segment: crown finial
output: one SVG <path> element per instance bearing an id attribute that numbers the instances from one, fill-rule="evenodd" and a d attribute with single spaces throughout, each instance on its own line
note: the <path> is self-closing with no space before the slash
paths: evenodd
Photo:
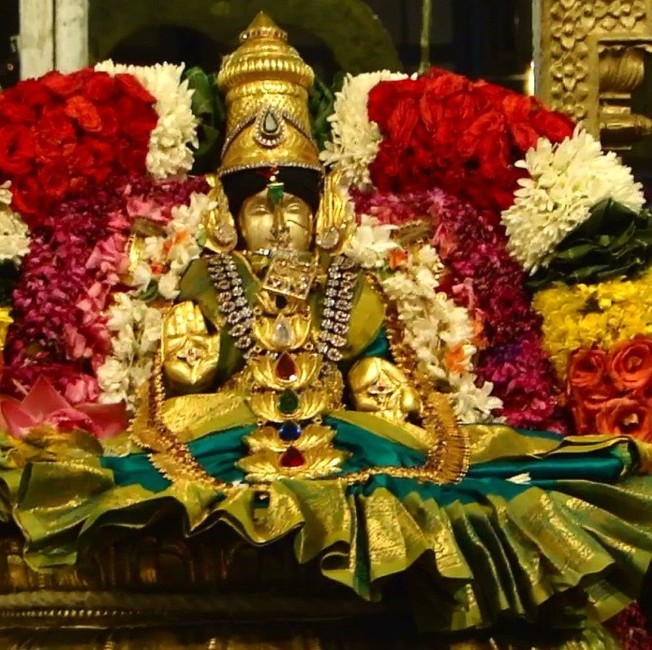
<path id="1" fill-rule="evenodd" d="M 287 43 L 287 34 L 284 30 L 277 26 L 275 22 L 264 12 L 260 11 L 255 17 L 245 31 L 240 34 L 240 42 L 243 43 L 248 40 L 255 38 L 274 38 Z"/>

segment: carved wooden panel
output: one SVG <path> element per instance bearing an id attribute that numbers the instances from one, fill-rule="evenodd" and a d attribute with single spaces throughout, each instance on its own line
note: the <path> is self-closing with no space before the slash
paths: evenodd
<path id="1" fill-rule="evenodd" d="M 612 148 L 625 149 L 643 136 L 652 133 L 652 120 L 631 110 L 631 95 L 643 81 L 645 70 L 645 54 L 652 47 L 652 0 L 534 0 L 534 23 L 537 94 L 547 103 L 581 121 L 596 135 L 600 134 L 604 143 Z"/>

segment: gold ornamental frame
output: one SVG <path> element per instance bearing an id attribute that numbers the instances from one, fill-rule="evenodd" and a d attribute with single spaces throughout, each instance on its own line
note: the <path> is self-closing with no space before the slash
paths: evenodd
<path id="1" fill-rule="evenodd" d="M 652 0 L 533 0 L 533 16 L 535 79 L 537 95 L 546 103 L 584 123 L 591 133 L 600 137 L 605 147 L 625 151 L 643 137 L 652 134 L 652 120 L 647 116 L 636 113 L 632 108 L 632 95 L 644 82 L 646 54 L 652 52 Z"/>

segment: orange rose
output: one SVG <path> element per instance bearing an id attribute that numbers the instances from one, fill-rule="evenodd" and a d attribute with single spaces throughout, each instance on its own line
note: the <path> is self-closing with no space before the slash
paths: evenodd
<path id="1" fill-rule="evenodd" d="M 595 388 L 602 382 L 607 370 L 607 355 L 603 350 L 597 349 L 581 349 L 574 352 L 570 359 L 568 373 L 568 381 L 571 388 L 577 389 L 583 393 L 588 389 Z"/>
<path id="2" fill-rule="evenodd" d="M 580 403 L 585 410 L 594 412 L 600 409 L 608 401 L 618 396 L 617 392 L 611 384 L 604 384 L 581 393 L 578 391 L 572 391 L 572 397 Z"/>
<path id="3" fill-rule="evenodd" d="M 578 435 L 582 435 L 595 433 L 595 426 L 593 412 L 585 408 L 579 402 L 572 405 L 571 410 L 575 426 L 575 430 Z"/>
<path id="4" fill-rule="evenodd" d="M 645 441 L 652 442 L 652 409 L 648 401 L 631 397 L 619 397 L 605 402 L 597 414 L 596 425 L 599 433 L 607 434 L 628 435 Z"/>
<path id="5" fill-rule="evenodd" d="M 647 384 L 652 376 L 652 340 L 640 336 L 632 340 L 620 344 L 612 351 L 609 363 L 609 373 L 616 387 L 622 390 L 633 390 L 641 388 Z"/>

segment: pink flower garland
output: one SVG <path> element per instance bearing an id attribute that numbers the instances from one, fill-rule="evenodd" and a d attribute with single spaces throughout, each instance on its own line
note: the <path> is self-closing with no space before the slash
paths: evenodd
<path id="1" fill-rule="evenodd" d="M 476 369 L 479 380 L 494 383 L 493 394 L 502 399 L 504 406 L 501 413 L 510 425 L 566 432 L 566 416 L 561 405 L 561 395 L 554 378 L 553 370 L 541 344 L 541 319 L 532 308 L 523 284 L 524 277 L 521 266 L 507 253 L 505 236 L 498 228 L 482 218 L 475 209 L 440 190 L 399 195 L 379 193 L 354 195 L 357 214 L 369 213 L 383 223 L 399 224 L 425 218 L 434 224 L 433 243 L 448 270 L 441 287 L 456 303 L 469 309 L 484 342 L 478 356 Z"/>
<path id="2" fill-rule="evenodd" d="M 158 183 L 145 177 L 127 178 L 113 177 L 93 193 L 61 205 L 49 215 L 34 233 L 31 248 L 23 263 L 21 279 L 13 295 L 14 323 L 9 329 L 5 351 L 5 364 L 0 385 L 0 390 L 17 396 L 25 395 L 40 375 L 47 377 L 72 404 L 95 401 L 99 394 L 95 373 L 110 351 L 111 341 L 103 313 L 110 303 L 112 292 L 120 285 L 120 274 L 126 266 L 125 247 L 134 218 L 151 215 L 159 222 L 168 222 L 173 207 L 188 204 L 193 193 L 208 190 L 204 178 Z M 134 205 L 147 206 L 147 211 L 133 210 Z"/>

